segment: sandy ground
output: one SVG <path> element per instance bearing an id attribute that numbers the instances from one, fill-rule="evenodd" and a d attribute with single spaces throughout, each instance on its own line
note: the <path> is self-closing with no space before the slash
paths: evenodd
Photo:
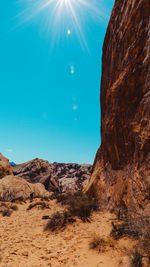
<path id="1" fill-rule="evenodd" d="M 60 204 L 56 204 L 55 201 L 49 201 L 50 209 L 46 209 L 42 210 L 36 207 L 28 211 L 26 210 L 30 203 L 28 200 L 25 204 L 17 204 L 19 209 L 13 212 L 10 217 L 3 217 L 0 213 L 0 255 L 2 260 L 0 264 L 1 267 L 43 267 L 47 266 L 54 267 L 58 267 L 62 266 L 67 267 L 117 267 L 121 266 L 126 267 L 130 267 L 129 252 L 133 244 L 130 240 L 124 239 L 116 241 L 114 249 L 109 247 L 103 252 L 98 252 L 89 248 L 89 244 L 93 237 L 93 236 L 98 235 L 102 237 L 109 238 L 110 232 L 112 227 L 111 222 L 115 220 L 115 216 L 113 214 L 101 212 L 93 213 L 91 223 L 84 223 L 78 219 L 74 224 L 68 226 L 64 231 L 60 231 L 56 233 L 48 232 L 44 232 L 43 229 L 47 222 L 46 220 L 42 220 L 42 215 L 50 215 L 56 211 L 62 209 Z"/>

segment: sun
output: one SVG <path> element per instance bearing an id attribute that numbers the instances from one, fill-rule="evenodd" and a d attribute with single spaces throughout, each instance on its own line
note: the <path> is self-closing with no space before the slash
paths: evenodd
<path id="1" fill-rule="evenodd" d="M 53 44 L 57 40 L 65 39 L 64 37 L 76 35 L 80 43 L 83 48 L 88 48 L 87 42 L 85 36 L 83 28 L 87 27 L 89 25 L 84 23 L 87 22 L 87 17 L 91 19 L 91 18 L 95 20 L 96 18 L 101 19 L 106 18 L 106 12 L 102 11 L 102 7 L 99 3 L 103 0 L 19 0 L 21 5 L 23 2 L 26 7 L 22 13 L 24 17 L 24 21 L 28 21 L 38 16 L 42 17 L 42 25 L 39 27 L 46 28 L 50 33 L 49 37 L 53 38 Z"/>

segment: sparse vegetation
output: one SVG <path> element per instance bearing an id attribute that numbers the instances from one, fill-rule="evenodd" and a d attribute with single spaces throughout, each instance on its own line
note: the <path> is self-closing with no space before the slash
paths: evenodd
<path id="1" fill-rule="evenodd" d="M 11 209 L 15 211 L 19 210 L 18 209 L 18 206 L 16 205 L 11 205 L 10 208 Z"/>
<path id="2" fill-rule="evenodd" d="M 137 249 L 135 249 L 132 254 L 131 266 L 134 267 L 142 267 L 143 266 L 142 261 L 142 259 L 143 257 Z"/>
<path id="3" fill-rule="evenodd" d="M 79 217 L 82 221 L 89 221 L 92 211 L 96 211 L 99 210 L 99 204 L 96 198 L 93 197 L 93 198 L 86 195 L 81 192 L 79 192 L 73 195 L 69 194 L 70 195 L 60 195 L 58 199 L 57 200 L 59 203 L 60 201 L 62 205 L 67 205 L 68 207 L 68 212 L 72 215 L 70 216 L 75 216 Z"/>
<path id="4" fill-rule="evenodd" d="M 145 254 L 148 259 L 149 263 L 150 266 L 150 224 L 147 220 L 147 227 L 145 227 L 145 230 L 141 237 L 141 239 L 139 241 L 139 247 L 140 247 L 143 254 L 144 256 Z"/>
<path id="5" fill-rule="evenodd" d="M 24 202 L 24 201 L 23 197 L 20 197 L 16 198 L 12 197 L 11 200 L 12 203 L 17 202 Z"/>
<path id="6" fill-rule="evenodd" d="M 81 192 L 79 192 L 72 195 L 73 194 L 65 195 L 61 195 L 57 196 L 57 202 L 61 203 L 61 204 L 66 206 L 66 211 L 62 212 L 63 213 L 57 212 L 51 217 L 44 230 L 49 230 L 53 231 L 64 228 L 68 224 L 75 222 L 75 217 L 79 217 L 83 222 L 90 222 L 90 218 L 92 211 L 96 211 L 99 210 L 99 207 L 97 199 L 91 198 Z"/>
<path id="7" fill-rule="evenodd" d="M 29 205 L 27 209 L 27 210 L 31 210 L 33 208 L 37 206 L 41 207 L 42 209 L 47 208 L 45 209 L 49 209 L 49 205 L 44 202 L 37 202 L 33 204 L 31 204 Z"/>
<path id="8" fill-rule="evenodd" d="M 106 241 L 102 238 L 98 236 L 94 236 L 96 237 L 93 237 L 93 239 L 90 243 L 89 245 L 90 249 L 95 249 L 102 252 L 103 251 L 105 250 L 106 245 Z"/>
<path id="9" fill-rule="evenodd" d="M 5 218 L 5 216 L 10 217 L 12 213 L 13 212 L 9 209 L 6 209 L 2 211 L 2 214 Z"/>
<path id="10" fill-rule="evenodd" d="M 129 236 L 127 237 L 138 239 L 139 237 L 139 232 L 137 228 L 135 226 L 133 222 L 126 222 L 116 225 L 113 223 L 112 222 L 113 229 L 111 233 L 111 236 L 115 239 L 117 240 L 125 236 Z"/>
<path id="11" fill-rule="evenodd" d="M 8 216 L 9 217 L 12 213 L 14 211 L 18 210 L 18 209 L 17 205 L 12 205 L 9 203 L 10 204 L 6 203 L 8 204 L 2 202 L 0 205 L 0 212 L 2 215 L 3 216 Z"/>
<path id="12" fill-rule="evenodd" d="M 105 239 L 100 237 L 101 236 L 95 235 L 89 245 L 90 249 L 95 249 L 99 252 L 104 252 L 108 246 L 109 247 L 114 248 L 116 243 L 116 242 L 113 238 L 109 238 Z"/>
<path id="13" fill-rule="evenodd" d="M 141 214 L 129 210 L 127 215 L 120 219 L 123 221 L 121 221 L 117 224 L 112 223 L 113 228 L 111 234 L 112 237 L 117 240 L 123 237 L 133 238 L 133 239 L 137 240 L 137 247 L 135 251 L 133 251 L 132 256 L 132 267 L 139 267 L 143 266 L 142 263 L 142 258 L 144 258 L 148 259 L 149 263 L 148 267 L 149 265 L 150 267 L 150 218 L 149 216 L 145 216 Z"/>
<path id="14" fill-rule="evenodd" d="M 68 223 L 70 224 L 71 223 L 75 222 L 75 219 L 70 216 L 71 215 L 66 212 L 60 213 L 61 212 L 57 212 L 53 214 L 51 218 L 48 222 L 44 229 L 46 231 L 51 230 L 49 231 L 54 231 L 59 230 L 65 228 Z"/>
<path id="15" fill-rule="evenodd" d="M 7 204 L 2 202 L 0 206 L 3 207 L 8 208 L 8 205 Z"/>

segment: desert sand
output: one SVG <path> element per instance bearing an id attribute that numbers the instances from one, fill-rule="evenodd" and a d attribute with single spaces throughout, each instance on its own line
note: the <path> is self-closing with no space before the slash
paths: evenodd
<path id="1" fill-rule="evenodd" d="M 1 222 L 0 227 L 0 237 L 1 243 L 0 245 L 1 267 L 44 267 L 48 266 L 53 267 L 58 267 L 62 266 L 67 267 L 117 267 L 122 266 L 126 267 L 130 266 L 130 253 L 134 243 L 130 240 L 125 238 L 118 241 L 114 241 L 113 247 L 108 246 L 104 251 L 99 252 L 90 248 L 89 244 L 94 236 L 98 235 L 109 240 L 112 227 L 111 223 L 116 220 L 115 215 L 108 212 L 94 212 L 91 218 L 91 222 L 84 223 L 79 219 L 74 223 L 68 226 L 63 230 L 57 232 L 43 231 L 47 221 L 42 219 L 42 215 L 52 215 L 55 211 L 64 209 L 55 200 L 49 201 L 50 209 L 43 209 L 36 207 L 30 210 L 26 210 L 30 203 L 31 204 L 29 200 L 22 204 L 21 203 L 17 204 L 18 210 L 13 212 L 10 217 L 3 217 L 0 213 L 0 218 Z M 33 200 L 34 203 L 40 200 Z"/>

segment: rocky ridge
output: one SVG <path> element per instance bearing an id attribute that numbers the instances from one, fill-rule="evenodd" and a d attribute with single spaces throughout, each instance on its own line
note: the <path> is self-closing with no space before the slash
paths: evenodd
<path id="1" fill-rule="evenodd" d="M 91 165 L 87 164 L 80 164 L 82 165 L 77 164 L 53 163 L 51 164 L 47 161 L 36 158 L 36 159 L 30 161 L 22 164 L 17 165 L 13 167 L 13 172 L 15 176 L 18 176 L 23 178 L 27 181 L 31 183 L 36 183 L 38 182 L 43 184 L 48 191 L 56 191 L 62 193 L 76 192 L 82 188 L 82 185 L 84 181 L 90 178 L 91 172 Z"/>

